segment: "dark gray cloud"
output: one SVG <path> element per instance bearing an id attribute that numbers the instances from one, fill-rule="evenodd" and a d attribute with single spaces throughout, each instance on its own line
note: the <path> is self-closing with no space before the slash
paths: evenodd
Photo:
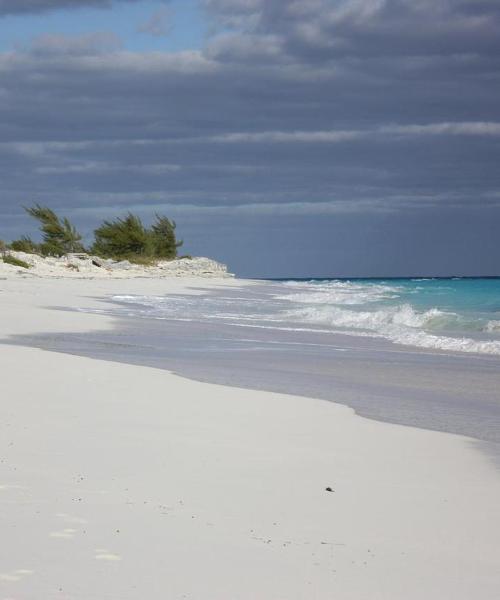
<path id="1" fill-rule="evenodd" d="M 205 0 L 208 8 L 224 26 L 231 26 L 239 32 L 237 39 L 243 35 L 260 36 L 264 40 L 270 35 L 281 44 L 284 55 L 313 61 L 326 60 L 335 57 L 426 56 L 474 53 L 489 54 L 498 54 L 500 43 L 498 34 L 500 23 L 500 11 L 497 3 L 472 0 L 303 0 L 270 1 L 264 0 Z"/>
<path id="2" fill-rule="evenodd" d="M 124 2 L 133 2 L 139 0 L 0 0 L 0 16 L 5 15 L 18 14 L 39 13 L 59 9 L 67 9 L 89 7 L 110 7 L 113 3 Z"/>
<path id="3" fill-rule="evenodd" d="M 414 242 L 429 223 L 429 243 L 415 247 L 420 260 L 413 270 L 431 272 L 432 255 L 449 242 L 458 263 L 493 269 L 500 251 L 488 227 L 500 216 L 500 81 L 499 12 L 497 2 L 455 0 L 363 0 L 336 2 L 321 0 L 205 0 L 205 6 L 214 21 L 214 32 L 203 51 L 131 53 L 113 36 L 104 32 L 80 37 L 46 34 L 25 49 L 0 55 L 0 174 L 3 184 L 0 199 L 3 237 L 16 235 L 28 226 L 19 206 L 36 200 L 66 211 L 89 232 L 99 219 L 130 208 L 145 216 L 164 210 L 176 218 L 190 249 L 230 260 L 233 236 L 268 250 L 290 252 L 299 237 L 307 247 L 297 268 L 302 271 L 350 269 L 358 274 L 373 272 L 390 259 L 404 229 Z M 235 266 L 245 273 L 258 274 L 258 253 L 241 251 Z M 363 262 L 352 240 L 364 241 L 377 256 Z M 410 245 L 393 266 L 393 270 L 411 259 Z M 471 224 L 481 229 L 483 237 L 467 232 Z M 282 259 L 275 258 L 274 275 L 282 268 Z M 457 231 L 469 242 L 461 248 Z M 215 241 L 225 231 L 228 243 Z M 435 223 L 442 225 L 441 241 Z"/>

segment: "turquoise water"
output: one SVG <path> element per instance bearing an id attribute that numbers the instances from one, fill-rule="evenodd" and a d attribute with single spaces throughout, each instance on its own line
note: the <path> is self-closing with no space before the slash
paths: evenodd
<path id="1" fill-rule="evenodd" d="M 237 327 L 290 331 L 340 333 L 361 337 L 382 338 L 398 345 L 453 352 L 500 355 L 500 278 L 482 279 L 374 279 L 266 280 L 255 286 L 246 287 L 239 294 L 221 293 L 199 298 L 187 296 L 116 296 L 115 300 L 125 305 L 126 314 L 184 321 L 217 322 Z"/>
<path id="2" fill-rule="evenodd" d="M 322 325 L 353 334 L 379 336 L 400 344 L 444 350 L 493 354 L 500 354 L 500 278 L 400 279 L 305 280 L 282 281 L 282 285 L 293 292 L 281 296 L 296 304 L 287 315 L 308 324 Z"/>
<path id="3" fill-rule="evenodd" d="M 113 315 L 116 328 L 100 332 L 51 334 L 43 336 L 19 336 L 15 343 L 98 358 L 163 368 L 200 381 L 300 395 L 343 403 L 365 416 L 391 422 L 467 435 L 485 441 L 500 443 L 500 279 L 379 279 L 309 280 L 255 281 L 206 289 L 200 280 L 189 293 L 115 295 L 91 311 Z"/>
<path id="4" fill-rule="evenodd" d="M 466 279 L 414 279 L 380 280 L 389 283 L 396 283 L 401 291 L 402 297 L 412 301 L 421 308 L 427 309 L 438 306 L 445 310 L 458 312 L 473 316 L 477 314 L 482 318 L 500 318 L 500 278 L 489 278 L 475 279 L 470 278 Z"/>

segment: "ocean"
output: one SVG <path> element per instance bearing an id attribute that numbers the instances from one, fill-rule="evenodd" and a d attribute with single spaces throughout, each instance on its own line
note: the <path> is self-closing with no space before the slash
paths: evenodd
<path id="1" fill-rule="evenodd" d="M 162 297 L 116 296 L 114 299 L 128 306 L 127 314 L 164 319 L 200 320 L 230 324 L 236 327 L 339 333 L 355 336 L 378 337 L 400 345 L 448 351 L 500 355 L 500 278 L 465 278 L 439 279 L 414 278 L 410 279 L 353 279 L 273 280 L 262 282 L 256 293 L 211 295 L 201 300 L 190 297 Z"/>
<path id="2" fill-rule="evenodd" d="M 201 280 L 195 294 L 136 295 L 118 294 L 105 299 L 105 307 L 90 311 L 112 315 L 115 320 L 115 329 L 99 332 L 21 336 L 11 342 L 62 352 L 165 369 L 189 378 L 212 383 L 300 395 L 346 404 L 363 416 L 388 422 L 466 435 L 474 439 L 498 461 L 500 457 L 500 279 L 438 279 L 415 278 L 411 279 L 334 279 L 241 281 L 241 285 L 204 288 Z"/>

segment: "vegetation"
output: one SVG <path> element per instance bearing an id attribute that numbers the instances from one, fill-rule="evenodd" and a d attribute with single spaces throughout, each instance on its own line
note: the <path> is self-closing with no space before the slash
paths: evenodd
<path id="1" fill-rule="evenodd" d="M 161 259 L 174 259 L 177 255 L 177 248 L 182 245 L 182 241 L 177 241 L 175 234 L 176 224 L 165 217 L 157 215 L 156 220 L 150 229 L 145 227 L 139 217 L 130 213 L 124 218 L 119 218 L 112 221 L 105 221 L 95 232 L 95 242 L 92 248 L 92 252 L 99 256 L 106 258 L 124 259 L 145 264 Z"/>
<path id="2" fill-rule="evenodd" d="M 177 257 L 177 249 L 183 245 L 183 241 L 177 241 L 175 233 L 176 227 L 176 223 L 164 216 L 156 215 L 156 221 L 153 223 L 150 234 L 153 241 L 153 248 L 155 257 L 166 259 L 173 259 Z"/>
<path id="3" fill-rule="evenodd" d="M 67 218 L 60 219 L 51 209 L 37 204 L 31 208 L 25 208 L 28 214 L 38 220 L 41 224 L 40 228 L 43 234 L 43 242 L 40 246 L 40 250 L 43 255 L 62 256 L 68 253 L 77 252 L 84 252 L 85 249 L 81 243 L 81 236 Z M 29 238 L 25 238 L 29 241 Z"/>
<path id="4" fill-rule="evenodd" d="M 94 232 L 95 236 L 95 242 L 92 247 L 92 252 L 98 256 L 122 259 L 137 256 L 152 256 L 152 241 L 139 217 L 130 213 L 124 218 L 119 218 L 113 221 L 106 221 Z"/>
<path id="5" fill-rule="evenodd" d="M 32 268 L 29 264 L 22 260 L 10 255 L 6 254 L 2 256 L 2 258 L 3 262 L 14 266 L 21 267 L 27 269 Z"/>
<path id="6" fill-rule="evenodd" d="M 37 244 L 30 238 L 26 236 L 22 236 L 20 239 L 12 241 L 10 245 L 10 249 L 16 251 L 29 253 L 33 254 L 37 254 L 41 253 L 40 245 Z"/>
<path id="7" fill-rule="evenodd" d="M 158 260 L 170 260 L 176 258 L 178 249 L 184 242 L 176 240 L 176 223 L 164 216 L 156 215 L 155 220 L 150 228 L 145 227 L 140 218 L 130 212 L 126 217 L 106 221 L 94 232 L 95 240 L 89 251 L 99 257 L 125 260 L 146 265 L 151 264 Z M 33 241 L 30 237 L 24 236 L 14 241 L 8 246 L 11 250 L 46 256 L 61 256 L 71 253 L 86 251 L 81 241 L 82 237 L 71 222 L 66 218 L 59 218 L 54 211 L 47 207 L 37 204 L 30 208 L 25 208 L 26 212 L 40 222 L 40 229 L 43 235 L 43 241 L 39 244 Z M 8 247 L 0 241 L 0 252 Z"/>

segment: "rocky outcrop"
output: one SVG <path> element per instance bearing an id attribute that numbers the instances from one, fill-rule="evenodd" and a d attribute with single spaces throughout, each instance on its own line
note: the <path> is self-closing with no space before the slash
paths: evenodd
<path id="1" fill-rule="evenodd" d="M 173 277 L 230 277 L 234 276 L 228 272 L 227 266 L 214 260 L 205 257 L 181 258 L 169 261 L 162 261 L 150 266 L 137 265 L 126 260 L 116 261 L 97 257 L 81 253 L 77 254 L 70 254 L 60 258 L 52 257 L 42 257 L 37 255 L 20 252 L 9 251 L 8 254 L 23 261 L 29 265 L 29 269 L 24 268 L 5 263 L 0 259 L 0 276 L 52 277 L 61 278 L 103 278 L 110 279 L 143 277 L 150 278 Z"/>

